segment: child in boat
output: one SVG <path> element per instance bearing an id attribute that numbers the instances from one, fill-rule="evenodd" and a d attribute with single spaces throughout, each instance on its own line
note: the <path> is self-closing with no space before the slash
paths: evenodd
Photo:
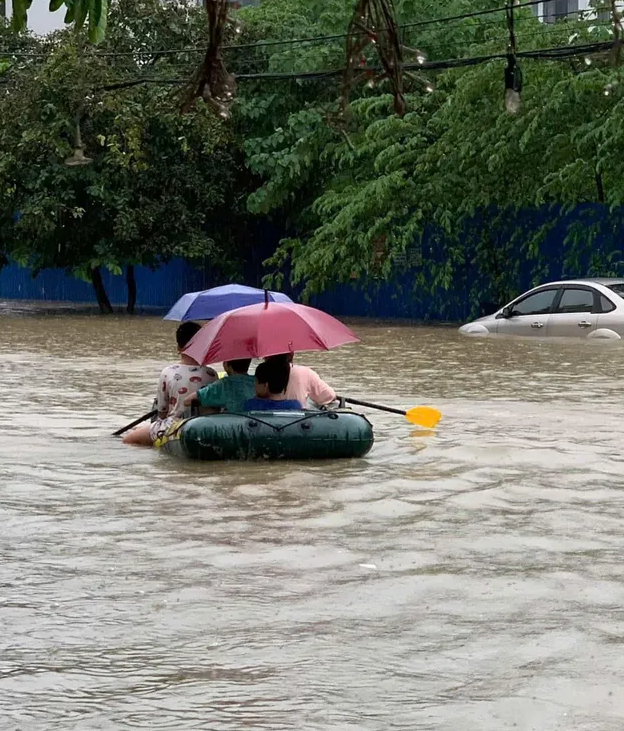
<path id="1" fill-rule="evenodd" d="M 126 434 L 123 440 L 125 444 L 145 446 L 151 446 L 166 430 L 169 426 L 184 417 L 184 400 L 190 391 L 212 383 L 218 380 L 218 374 L 211 368 L 201 366 L 183 352 L 193 337 L 202 328 L 195 322 L 184 322 L 178 328 L 176 334 L 177 345 L 180 356 L 180 363 L 169 366 L 162 371 L 159 381 L 156 402 L 157 420 L 151 424 L 143 425 Z"/>
<path id="2" fill-rule="evenodd" d="M 209 385 L 190 395 L 185 398 L 185 406 L 191 406 L 194 401 L 198 400 L 203 408 L 207 409 L 209 413 L 216 413 L 222 410 L 232 413 L 239 413 L 245 410 L 245 403 L 255 395 L 255 378 L 247 373 L 251 363 L 251 359 L 224 361 L 224 369 L 227 373 L 227 377 Z"/>
<path id="3" fill-rule="evenodd" d="M 327 406 L 338 398 L 334 390 L 326 383 L 320 377 L 313 369 L 293 363 L 294 353 L 287 353 L 268 357 L 264 362 L 278 362 L 286 364 L 290 371 L 285 395 L 286 399 L 294 399 L 305 405 L 310 401 L 314 407 Z"/>
<path id="4" fill-rule="evenodd" d="M 248 400 L 245 405 L 245 411 L 268 411 L 301 410 L 303 405 L 296 399 L 287 399 L 285 395 L 290 371 L 288 364 L 277 362 L 269 362 L 265 361 L 257 367 L 255 375 L 255 387 L 256 397 Z"/>

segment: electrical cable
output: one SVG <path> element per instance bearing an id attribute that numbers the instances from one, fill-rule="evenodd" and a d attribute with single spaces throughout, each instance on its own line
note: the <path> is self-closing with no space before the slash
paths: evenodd
<path id="1" fill-rule="evenodd" d="M 516 52 L 516 57 L 537 60 L 564 60 L 581 55 L 588 56 L 608 51 L 613 48 L 613 41 L 593 43 Z M 498 53 L 478 56 L 420 63 L 406 63 L 403 67 L 406 71 L 425 70 L 442 70 L 474 66 L 497 60 L 504 60 L 508 57 L 506 53 Z M 235 75 L 236 80 L 270 80 L 274 81 L 285 80 L 316 80 L 340 77 L 344 72 L 344 68 L 336 69 L 301 72 L 279 72 L 245 73 Z M 145 78 L 117 82 L 101 86 L 95 90 L 107 91 L 131 87 L 146 83 L 153 84 L 171 85 L 188 83 L 188 79 L 168 79 Z M 361 73 L 379 73 L 380 69 L 373 67 L 362 67 Z"/>
<path id="2" fill-rule="evenodd" d="M 348 34 L 333 34 L 331 35 L 317 36 L 271 41 L 261 41 L 252 43 L 224 45 L 223 50 L 233 50 L 268 47 L 269 46 L 294 45 L 346 39 Z M 402 30 L 442 23 L 490 15 L 506 11 L 507 6 L 503 5 L 496 8 L 459 14 L 450 16 L 446 16 L 402 24 L 397 26 Z M 162 55 L 170 55 L 205 52 L 205 47 L 190 47 L 179 49 L 169 49 L 145 51 L 119 52 L 94 52 L 92 56 L 101 57 L 147 56 Z M 539 5 L 544 0 L 528 0 L 514 5 L 514 9 L 520 9 Z M 5 55 L 15 56 L 20 55 L 4 49 L 0 51 L 0 56 Z M 43 56 L 47 54 L 20 54 L 26 56 L 35 57 Z M 383 33 L 385 29 L 379 29 L 378 33 Z"/>

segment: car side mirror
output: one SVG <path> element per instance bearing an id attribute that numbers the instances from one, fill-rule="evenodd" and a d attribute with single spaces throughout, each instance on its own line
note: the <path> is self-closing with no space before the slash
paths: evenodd
<path id="1" fill-rule="evenodd" d="M 509 306 L 504 307 L 502 311 L 501 312 L 501 317 L 507 319 L 509 319 L 513 317 L 513 309 L 512 305 L 507 305 Z"/>

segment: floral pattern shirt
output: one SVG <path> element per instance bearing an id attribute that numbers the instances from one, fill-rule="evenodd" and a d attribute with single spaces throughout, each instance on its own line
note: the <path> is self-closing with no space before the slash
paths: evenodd
<path id="1" fill-rule="evenodd" d="M 189 393 L 195 392 L 201 388 L 218 380 L 218 374 L 211 368 L 203 366 L 193 366 L 182 364 L 175 364 L 164 369 L 160 375 L 156 407 L 160 415 L 166 413 L 168 418 L 183 418 L 185 410 L 184 400 Z"/>

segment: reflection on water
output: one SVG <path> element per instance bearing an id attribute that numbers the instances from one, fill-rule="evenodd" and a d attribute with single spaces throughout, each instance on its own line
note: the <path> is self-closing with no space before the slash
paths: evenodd
<path id="1" fill-rule="evenodd" d="M 370 411 L 378 442 L 368 457 L 360 461 L 310 464 L 190 464 L 123 446 L 107 434 L 148 409 L 157 372 L 173 356 L 173 324 L 153 319 L 62 317 L 2 317 L 0 337 L 3 402 L 0 449 L 0 729 L 110 729 L 440 729 L 494 731 L 505 729 L 621 729 L 624 718 L 624 618 L 622 406 L 624 348 L 613 344 L 464 339 L 451 330 L 357 324 L 363 345 L 304 357 L 343 393 L 404 408 L 430 402 L 445 414 L 435 435 L 419 432 L 399 417 Z"/>

